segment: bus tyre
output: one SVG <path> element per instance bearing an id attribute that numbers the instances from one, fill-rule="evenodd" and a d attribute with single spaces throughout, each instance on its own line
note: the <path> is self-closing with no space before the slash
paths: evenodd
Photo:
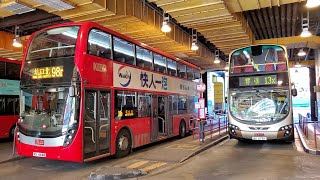
<path id="1" fill-rule="evenodd" d="M 185 120 L 181 120 L 179 127 L 179 136 L 180 138 L 184 138 L 186 135 L 186 125 L 184 121 Z"/>
<path id="2" fill-rule="evenodd" d="M 131 138 L 131 136 L 128 130 L 127 129 L 123 129 L 118 133 L 116 141 L 116 153 L 115 155 L 117 158 L 121 158 L 127 156 L 130 152 L 132 143 Z"/>
<path id="3" fill-rule="evenodd" d="M 15 128 L 16 126 L 15 125 L 11 127 L 9 134 L 9 139 L 12 140 L 14 139 Z"/>

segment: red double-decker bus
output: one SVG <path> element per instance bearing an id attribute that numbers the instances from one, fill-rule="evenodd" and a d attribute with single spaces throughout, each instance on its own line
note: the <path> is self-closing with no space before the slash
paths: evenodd
<path id="1" fill-rule="evenodd" d="M 12 139 L 14 135 L 14 130 L 19 117 L 19 89 L 20 85 L 19 76 L 21 61 L 10 60 L 5 58 L 0 58 L 0 121 L 1 125 L 0 126 L 0 138 L 8 138 Z"/>
<path id="2" fill-rule="evenodd" d="M 49 27 L 33 34 L 29 39 L 21 70 L 21 83 L 20 118 L 18 122 L 18 127 L 16 147 L 19 154 L 25 156 L 41 157 L 51 159 L 80 162 L 92 160 L 111 155 L 122 157 L 126 155 L 134 148 L 174 136 L 184 137 L 189 130 L 189 119 L 195 114 L 194 103 L 197 98 L 194 84 L 200 80 L 200 69 L 194 65 L 180 60 L 170 55 L 150 47 L 95 23 L 85 22 L 87 23 L 70 23 Z"/>

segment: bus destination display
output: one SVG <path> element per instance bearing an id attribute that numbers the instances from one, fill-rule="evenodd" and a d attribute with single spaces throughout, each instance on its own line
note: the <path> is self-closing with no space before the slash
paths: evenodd
<path id="1" fill-rule="evenodd" d="M 266 76 L 259 76 L 241 77 L 239 79 L 239 86 L 256 86 L 273 85 L 277 85 L 277 75 L 268 75 Z"/>
<path id="2" fill-rule="evenodd" d="M 38 79 L 55 78 L 59 78 L 63 77 L 63 66 L 52 66 L 50 67 L 44 67 L 38 68 L 34 68 L 33 72 L 32 79 Z"/>

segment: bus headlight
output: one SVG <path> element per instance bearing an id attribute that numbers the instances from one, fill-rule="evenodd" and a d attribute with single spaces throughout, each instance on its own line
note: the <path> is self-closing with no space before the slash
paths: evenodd
<path id="1" fill-rule="evenodd" d="M 66 132 L 65 141 L 64 139 L 64 144 L 63 146 L 65 147 L 71 144 L 71 143 L 75 136 L 76 131 L 76 127 L 78 126 L 72 126 L 71 128 L 70 126 Z"/>
<path id="2" fill-rule="evenodd" d="M 229 124 L 229 134 L 232 136 L 237 136 L 237 130 L 239 133 L 240 129 L 239 127 L 232 124 Z"/>
<path id="3" fill-rule="evenodd" d="M 278 137 L 281 136 L 279 137 L 283 136 L 282 137 L 284 136 L 285 137 L 290 135 L 293 129 L 293 125 L 285 125 L 287 126 L 283 126 L 279 128 L 278 133 Z"/>

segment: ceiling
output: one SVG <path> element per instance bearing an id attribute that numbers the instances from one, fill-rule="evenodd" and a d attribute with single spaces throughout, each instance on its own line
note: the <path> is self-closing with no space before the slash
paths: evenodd
<path id="1" fill-rule="evenodd" d="M 30 34 L 44 27 L 55 24 L 71 21 L 93 21 L 103 25 L 116 31 L 127 35 L 139 41 L 166 52 L 206 69 L 218 68 L 222 68 L 226 65 L 223 60 L 220 64 L 214 64 L 215 51 L 219 49 L 219 54 L 220 58 L 226 60 L 228 54 L 234 49 L 247 45 L 254 44 L 260 40 L 264 40 L 276 38 L 293 37 L 301 34 L 301 14 L 306 12 L 303 0 L 63 0 L 75 8 L 59 11 L 40 3 L 39 0 L 0 0 L 0 22 L 0 32 L 5 33 L 6 41 L 0 41 L 0 57 L 17 59 L 21 59 L 22 49 L 13 48 L 8 46 L 12 41 L 15 26 L 19 26 L 19 33 L 23 40 L 27 40 Z M 320 35 L 319 20 L 319 7 L 310 11 L 310 29 L 314 35 Z M 24 5 L 29 8 L 36 10 L 18 15 L 3 9 L 5 5 L 19 3 Z M 163 18 L 163 12 L 167 13 L 170 17 L 170 23 L 172 30 L 169 34 L 161 32 L 161 26 Z M 192 40 L 192 30 L 197 32 L 199 51 L 190 51 Z M 305 44 L 308 48 L 308 43 L 300 42 L 300 45 L 293 45 L 287 46 L 294 50 L 289 50 L 290 55 L 294 58 L 296 50 Z"/>

